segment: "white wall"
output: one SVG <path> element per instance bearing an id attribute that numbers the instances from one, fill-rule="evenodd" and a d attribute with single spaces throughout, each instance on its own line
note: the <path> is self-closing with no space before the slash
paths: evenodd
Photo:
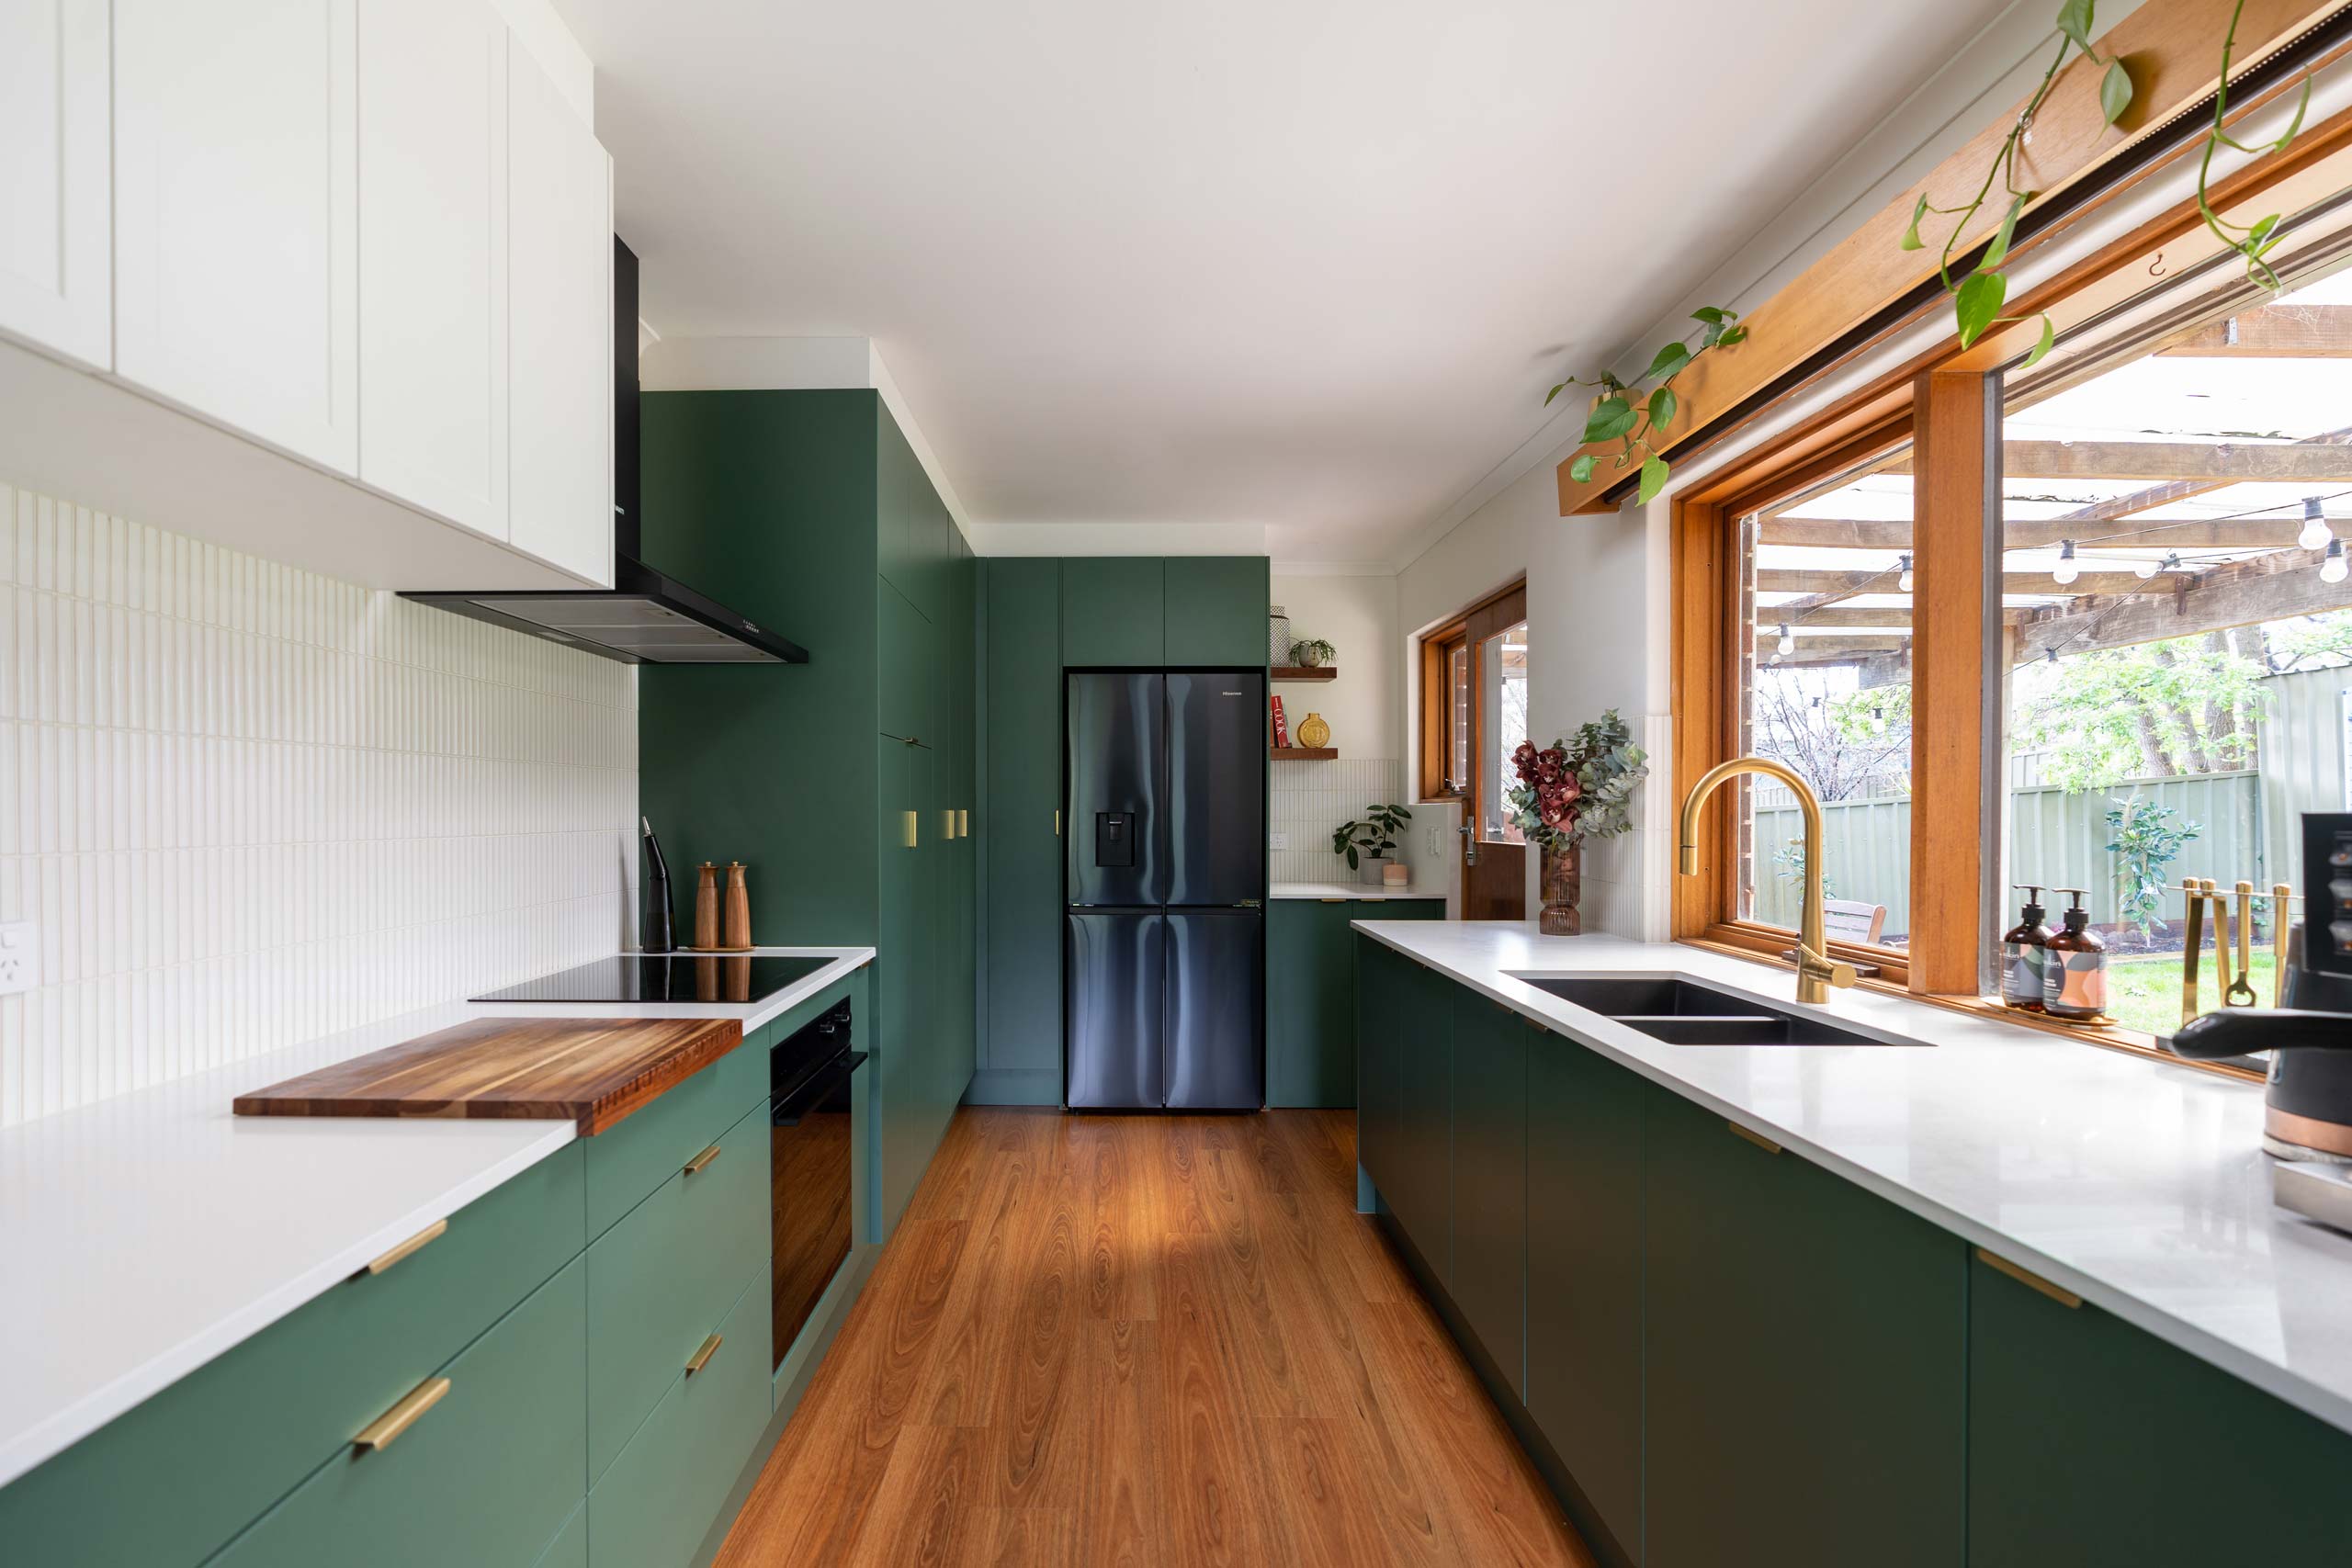
<path id="1" fill-rule="evenodd" d="M 1329 682 L 1277 685 L 1292 730 L 1313 710 L 1330 726 L 1339 761 L 1273 763 L 1269 826 L 1272 832 L 1287 836 L 1288 847 L 1272 852 L 1272 875 L 1275 881 L 1319 881 L 1349 877 L 1345 862 L 1330 851 L 1330 832 L 1343 822 L 1363 819 L 1371 805 L 1407 801 L 1398 723 L 1399 643 L 1396 578 L 1388 575 L 1295 575 L 1277 571 L 1270 579 L 1270 601 L 1288 611 L 1295 640 L 1317 636 L 1335 646 L 1338 678 Z M 1414 866 L 1436 869 L 1437 858 L 1427 853 L 1425 835 L 1416 833 L 1400 856 Z"/>
<path id="2" fill-rule="evenodd" d="M 615 951 L 628 936 L 636 872 L 637 684 L 632 668 L 0 483 L 0 919 L 36 923 L 41 982 L 28 994 L 0 998 L 0 1125 L 16 1122 L 266 1051 L 433 1006 Z"/>

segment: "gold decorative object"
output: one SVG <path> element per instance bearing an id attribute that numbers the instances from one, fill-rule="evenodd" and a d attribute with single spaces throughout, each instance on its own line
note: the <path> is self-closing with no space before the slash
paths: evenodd
<path id="1" fill-rule="evenodd" d="M 1298 727 L 1297 739 L 1300 745 L 1310 750 L 1323 749 L 1329 745 L 1330 738 L 1329 726 L 1315 712 L 1310 710 L 1306 718 Z"/>

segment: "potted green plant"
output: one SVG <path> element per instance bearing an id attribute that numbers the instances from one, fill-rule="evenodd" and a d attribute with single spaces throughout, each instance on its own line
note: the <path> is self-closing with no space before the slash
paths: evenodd
<path id="1" fill-rule="evenodd" d="M 1334 852 L 1344 856 L 1351 872 L 1361 871 L 1364 881 L 1374 886 L 1381 883 L 1384 864 L 1391 858 L 1411 814 L 1408 807 L 1393 803 L 1368 807 L 1368 820 L 1350 820 L 1334 829 L 1332 838 Z"/>
<path id="2" fill-rule="evenodd" d="M 1335 651 L 1332 644 L 1326 640 L 1316 638 L 1294 642 L 1291 652 L 1292 662 L 1295 667 L 1317 668 L 1334 660 Z"/>

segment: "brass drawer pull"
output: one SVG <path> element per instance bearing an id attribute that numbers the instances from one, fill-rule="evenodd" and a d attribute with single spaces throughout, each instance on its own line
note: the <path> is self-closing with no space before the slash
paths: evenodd
<path id="1" fill-rule="evenodd" d="M 354 1446 L 360 1453 L 384 1450 L 450 1392 L 451 1380 L 446 1376 L 427 1379 L 357 1435 Z"/>
<path id="2" fill-rule="evenodd" d="M 1778 1155 L 1783 1152 L 1782 1145 L 1735 1122 L 1726 1121 L 1726 1126 L 1734 1134 L 1747 1141 L 1769 1154 Z"/>
<path id="3" fill-rule="evenodd" d="M 958 838 L 968 838 L 970 834 L 968 818 L 969 813 L 967 808 L 958 808 L 956 812 L 957 834 Z"/>
<path id="4" fill-rule="evenodd" d="M 715 1333 L 707 1337 L 685 1364 L 684 1376 L 691 1377 L 703 1370 L 722 1344 L 722 1337 Z"/>
<path id="5" fill-rule="evenodd" d="M 2079 1309 L 2084 1300 L 2077 1294 L 2062 1287 L 1982 1247 L 1973 1248 L 1975 1258 L 1986 1265 L 2070 1309 Z"/>
<path id="6" fill-rule="evenodd" d="M 909 810 L 902 813 L 902 847 L 911 850 L 919 847 L 919 811 Z"/>
<path id="7" fill-rule="evenodd" d="M 379 1275 L 444 1235 L 448 1230 L 448 1221 L 445 1218 L 435 1222 L 369 1261 L 359 1272 L 371 1276 Z"/>
<path id="8" fill-rule="evenodd" d="M 704 1150 L 684 1165 L 683 1171 L 684 1176 L 690 1177 L 702 1171 L 717 1159 L 722 1152 L 721 1145 L 714 1144 Z"/>

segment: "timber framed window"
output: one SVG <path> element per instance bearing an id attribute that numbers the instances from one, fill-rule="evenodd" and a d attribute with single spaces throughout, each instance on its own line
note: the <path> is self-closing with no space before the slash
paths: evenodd
<path id="1" fill-rule="evenodd" d="M 2352 110 L 2305 130 L 2291 149 L 2213 186 L 2214 206 L 2241 223 L 2277 211 L 2278 291 L 2249 286 L 2244 263 L 2208 234 L 2192 197 L 2152 211 L 2011 298 L 2017 317 L 1962 350 L 1948 335 L 1676 495 L 1673 525 L 1675 800 L 1713 763 L 1747 751 L 1781 756 L 1815 782 L 1831 820 L 1824 860 L 1832 899 L 1831 946 L 1886 985 L 1961 1008 L 1998 1007 L 2000 933 L 2018 918 L 2015 884 L 2080 887 L 2114 954 L 2109 1013 L 2091 1024 L 2007 1014 L 2122 1050 L 2154 1054 L 2182 1014 L 2183 876 L 2211 877 L 2227 896 L 2235 947 L 2238 883 L 2253 887 L 2255 999 L 2272 1001 L 2270 890 L 2293 882 L 2293 814 L 2351 805 L 2352 555 Z M 1799 859 L 1768 785 L 1719 791 L 1702 827 L 1701 876 L 1675 879 L 1675 935 L 1765 956 L 1787 948 Z M 2195 149 L 2144 163 L 2140 178 L 2177 187 Z M 2056 350 L 2027 369 L 2044 310 L 2056 329 Z M 2202 1005 L 2218 1005 L 2208 918 Z"/>
<path id="2" fill-rule="evenodd" d="M 1525 734 L 1527 655 L 1525 585 L 1522 580 L 1481 599 L 1421 638 L 1420 800 L 1474 802 L 1482 840 L 1517 842 L 1517 833 L 1501 816 L 1506 759 Z"/>

